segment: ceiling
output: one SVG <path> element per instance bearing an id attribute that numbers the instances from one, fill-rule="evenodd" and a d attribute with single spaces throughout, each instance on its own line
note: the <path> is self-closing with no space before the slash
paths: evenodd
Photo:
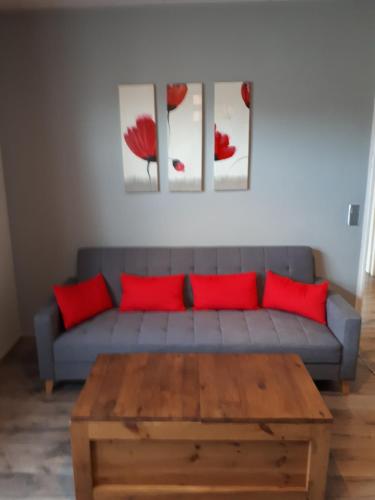
<path id="1" fill-rule="evenodd" d="M 102 7 L 129 6 L 160 5 L 166 4 L 173 5 L 208 3 L 224 3 L 228 4 L 236 2 L 246 3 L 253 2 L 274 2 L 289 1 L 287 0 L 0 0 L 0 10 L 40 9 L 59 8 L 79 8 Z M 293 0 L 296 1 L 307 1 L 305 0 Z"/>

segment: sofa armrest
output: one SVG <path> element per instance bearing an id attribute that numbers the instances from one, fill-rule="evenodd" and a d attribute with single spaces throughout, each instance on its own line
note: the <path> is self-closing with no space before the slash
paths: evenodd
<path id="1" fill-rule="evenodd" d="M 327 299 L 327 322 L 329 328 L 343 346 L 341 370 L 340 375 L 342 380 L 355 380 L 361 328 L 361 318 L 357 311 L 338 294 L 330 293 Z"/>
<path id="2" fill-rule="evenodd" d="M 36 313 L 34 317 L 34 329 L 36 340 L 40 378 L 43 380 L 54 380 L 54 363 L 53 344 L 58 335 L 63 331 L 63 327 L 58 307 L 55 299 L 53 296 L 47 305 L 45 306 Z M 74 278 L 66 280 L 65 284 L 72 284 L 78 281 Z"/>

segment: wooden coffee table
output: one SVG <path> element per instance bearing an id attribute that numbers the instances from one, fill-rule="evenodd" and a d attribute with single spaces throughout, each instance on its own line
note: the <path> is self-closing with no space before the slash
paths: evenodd
<path id="1" fill-rule="evenodd" d="M 77 500 L 144 500 L 148 499 L 193 500 L 287 500 L 323 500 L 325 488 L 332 417 L 298 355 L 228 354 L 130 354 L 99 356 L 73 410 L 71 422 L 72 453 Z"/>

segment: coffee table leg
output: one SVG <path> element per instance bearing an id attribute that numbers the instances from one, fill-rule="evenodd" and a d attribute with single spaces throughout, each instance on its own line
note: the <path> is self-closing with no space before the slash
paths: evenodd
<path id="1" fill-rule="evenodd" d="M 308 500 L 324 500 L 325 496 L 326 484 L 329 459 L 330 441 L 330 425 L 317 425 L 313 427 L 310 445 L 309 456 L 309 472 L 307 480 L 308 482 Z"/>
<path id="2" fill-rule="evenodd" d="M 76 500 L 93 500 L 93 490 L 92 469 L 90 443 L 88 437 L 88 430 L 87 423 L 83 422 L 71 422 L 70 430 L 71 436 L 72 457 L 74 476 Z"/>

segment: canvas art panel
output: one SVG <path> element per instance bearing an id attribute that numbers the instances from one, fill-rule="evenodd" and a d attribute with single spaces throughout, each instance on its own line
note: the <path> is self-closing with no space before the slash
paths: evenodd
<path id="1" fill-rule="evenodd" d="M 250 82 L 217 82 L 214 89 L 215 94 L 214 98 L 215 142 L 214 180 L 215 190 L 246 190 L 249 186 L 250 133 L 251 93 L 252 88 Z"/>
<path id="2" fill-rule="evenodd" d="M 155 89 L 153 84 L 128 84 L 119 86 L 120 118 L 123 167 L 125 190 L 131 192 L 154 192 L 159 190 L 159 184 L 157 140 L 157 134 L 155 104 Z"/>
<path id="3" fill-rule="evenodd" d="M 166 93 L 168 128 L 168 173 L 169 187 L 170 191 L 202 191 L 202 101 L 203 99 L 201 83 L 173 83 L 166 86 Z"/>

